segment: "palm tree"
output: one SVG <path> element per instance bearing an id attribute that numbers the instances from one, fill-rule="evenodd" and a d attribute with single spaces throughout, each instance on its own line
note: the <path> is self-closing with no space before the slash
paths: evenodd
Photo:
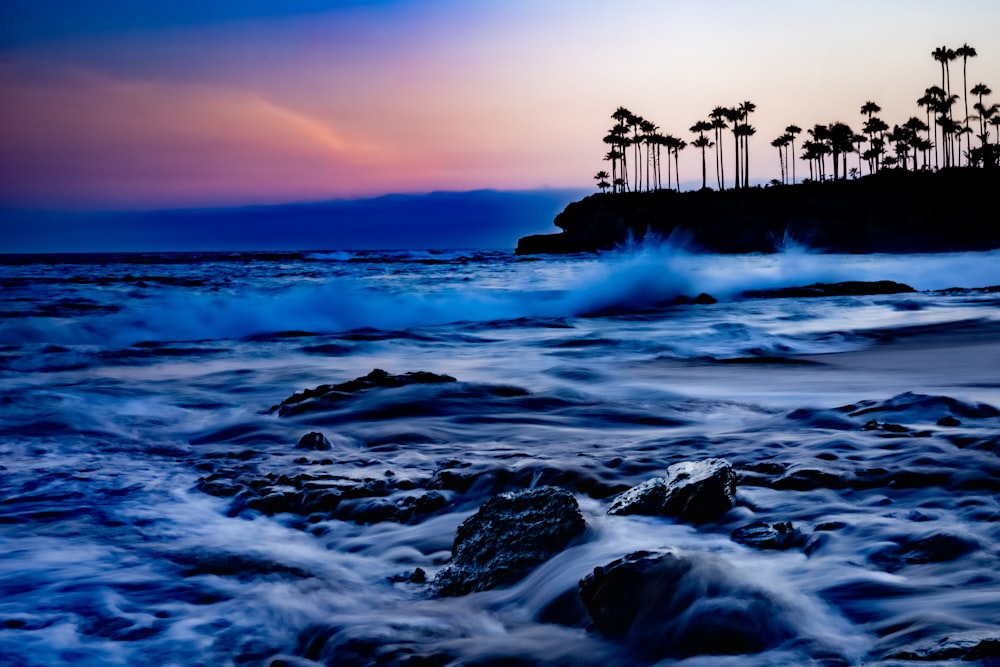
<path id="1" fill-rule="evenodd" d="M 674 174 L 678 192 L 680 192 L 679 175 L 679 151 L 687 147 L 687 142 L 682 139 L 676 139 L 676 141 L 671 148 L 673 150 L 675 162 L 675 167 Z"/>
<path id="2" fill-rule="evenodd" d="M 713 145 L 711 141 L 704 133 L 713 130 L 713 126 L 709 121 L 700 120 L 689 128 L 690 132 L 698 134 L 698 137 L 691 143 L 696 147 L 701 149 L 702 159 L 702 170 L 703 182 L 702 189 L 707 189 L 707 173 L 705 149 Z"/>
<path id="3" fill-rule="evenodd" d="M 709 115 L 713 129 L 715 133 L 716 157 L 717 179 L 717 183 L 720 190 L 725 190 L 724 165 L 722 139 L 722 130 L 726 129 L 726 116 L 724 107 L 715 107 Z"/>
<path id="4" fill-rule="evenodd" d="M 879 112 L 883 109 L 876 103 L 872 101 L 866 101 L 861 108 L 861 113 L 867 115 L 869 120 L 874 114 Z"/>
<path id="5" fill-rule="evenodd" d="M 859 160 L 857 170 L 859 177 L 861 172 L 862 166 L 862 154 L 861 145 L 868 139 L 862 134 L 855 134 L 852 138 L 852 144 L 856 144 L 856 151 L 858 155 Z"/>
<path id="6" fill-rule="evenodd" d="M 782 184 L 786 184 L 787 182 L 785 163 L 785 149 L 789 142 L 789 135 L 784 134 L 772 140 L 771 145 L 778 149 L 779 163 L 779 168 Z"/>
<path id="7" fill-rule="evenodd" d="M 914 148 L 913 161 L 913 170 L 917 171 L 917 151 L 925 151 L 929 141 L 920 138 L 920 132 L 925 132 L 928 128 L 927 124 L 916 116 L 912 116 L 903 125 L 911 134 L 909 141 L 910 145 Z M 924 162 L 926 166 L 927 157 L 925 152 Z"/>
<path id="8" fill-rule="evenodd" d="M 807 131 L 812 138 L 811 156 L 817 163 L 817 174 L 818 180 L 825 180 L 825 172 L 824 157 L 829 151 L 829 147 L 827 143 L 829 136 L 829 127 L 821 124 L 817 124 Z"/>
<path id="9" fill-rule="evenodd" d="M 744 130 L 740 132 L 743 142 L 743 187 L 749 187 L 749 174 L 748 147 L 749 137 L 756 133 L 756 130 L 750 126 L 748 120 L 749 114 L 755 111 L 756 105 L 750 101 L 745 101 L 738 106 L 743 122 Z"/>
<path id="10" fill-rule="evenodd" d="M 653 161 L 653 157 L 651 153 L 651 146 L 654 140 L 654 136 L 658 127 L 653 123 L 645 119 L 640 119 L 640 129 L 642 132 L 641 138 L 646 147 L 646 191 L 650 191 L 650 166 Z M 652 165 L 655 167 L 655 163 Z"/>
<path id="11" fill-rule="evenodd" d="M 622 171 L 623 181 L 621 187 L 623 192 L 628 190 L 628 186 L 627 153 L 626 149 L 629 144 L 629 140 L 627 136 L 628 121 L 633 117 L 632 112 L 626 108 L 621 106 L 616 109 L 611 118 L 617 122 L 610 132 L 616 137 L 616 143 L 620 149 L 622 164 Z"/>
<path id="12" fill-rule="evenodd" d="M 740 152 L 740 141 L 738 131 L 740 123 L 741 114 L 738 108 L 727 107 L 723 109 L 723 118 L 733 125 L 729 129 L 732 131 L 734 140 L 735 160 L 734 188 L 739 189 L 741 182 L 740 169 L 741 165 Z"/>
<path id="13" fill-rule="evenodd" d="M 828 135 L 828 140 L 833 156 L 833 162 L 834 180 L 839 179 L 838 158 L 843 155 L 843 178 L 846 179 L 847 175 L 847 153 L 854 151 L 853 146 L 854 131 L 846 124 L 842 122 L 835 122 L 829 126 Z"/>
<path id="14" fill-rule="evenodd" d="M 790 140 L 792 155 L 791 165 L 792 169 L 792 183 L 796 183 L 795 164 L 795 136 L 802 132 L 801 128 L 793 124 L 785 127 L 785 132 L 790 136 Z"/>
<path id="15" fill-rule="evenodd" d="M 933 86 L 926 89 L 924 95 L 917 100 L 917 106 L 926 107 L 926 122 L 928 129 L 928 135 L 927 140 L 935 149 L 935 164 L 938 165 L 936 145 L 934 143 L 936 140 L 936 130 L 933 140 L 930 133 L 934 126 L 931 120 L 931 113 L 935 108 L 937 97 L 936 91 L 940 90 L 943 97 L 943 90 Z"/>
<path id="16" fill-rule="evenodd" d="M 977 95 L 980 101 L 974 107 L 978 112 L 980 123 L 980 136 L 985 135 L 985 120 L 984 115 L 985 107 L 983 103 L 983 95 L 989 95 L 993 92 L 983 83 L 978 83 L 971 90 L 972 94 Z"/>
<path id="17" fill-rule="evenodd" d="M 640 159 L 639 161 L 641 139 L 639 133 L 640 127 L 644 120 L 641 116 L 633 115 L 627 121 L 628 125 L 632 128 L 633 136 L 630 141 L 634 147 L 634 165 L 633 169 L 635 178 L 634 183 L 634 190 L 637 191 L 640 189 L 642 180 Z"/>
<path id="18" fill-rule="evenodd" d="M 611 184 L 606 180 L 609 178 L 609 174 L 605 171 L 601 170 L 593 178 L 598 181 L 597 186 L 601 191 L 603 194 Z"/>
<path id="19" fill-rule="evenodd" d="M 976 49 L 964 43 L 963 46 L 955 50 L 955 56 L 963 58 L 963 90 L 964 94 L 963 98 L 965 107 L 965 127 L 964 134 L 968 135 L 972 134 L 968 126 L 969 115 L 968 104 L 968 91 L 966 71 L 967 63 L 968 58 L 977 56 Z M 971 147 L 967 136 L 967 151 L 971 151 Z"/>

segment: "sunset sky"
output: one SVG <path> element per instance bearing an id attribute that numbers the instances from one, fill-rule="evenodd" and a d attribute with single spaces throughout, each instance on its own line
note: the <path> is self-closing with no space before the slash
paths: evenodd
<path id="1" fill-rule="evenodd" d="M 10 0 L 0 6 L 0 206 L 54 209 L 120 209 L 268 203 L 446 190 L 589 187 L 607 149 L 601 141 L 613 110 L 621 104 L 690 141 L 689 127 L 716 106 L 754 101 L 751 177 L 776 177 L 779 164 L 769 142 L 792 122 L 802 127 L 842 120 L 860 130 L 860 106 L 869 98 L 884 107 L 880 116 L 891 125 L 923 113 L 914 103 L 928 85 L 940 84 L 940 67 L 929 54 L 936 46 L 971 44 L 980 54 L 968 62 L 969 86 L 982 81 L 1000 93 L 1000 3 L 995 0 L 918 0 L 817 2 L 721 0 L 700 2 L 576 0 L 387 0 L 375 1 L 271 0 L 142 0 Z M 681 180 L 700 181 L 700 156 L 690 147 L 681 154 Z M 952 63 L 952 91 L 962 94 L 962 61 Z"/>

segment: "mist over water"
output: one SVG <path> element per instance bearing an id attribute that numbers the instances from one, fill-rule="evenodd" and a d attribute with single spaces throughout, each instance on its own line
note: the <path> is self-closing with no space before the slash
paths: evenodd
<path id="1" fill-rule="evenodd" d="M 502 252 L 330 252 L 303 256 L 133 255 L 0 261 L 0 665 L 405 664 L 409 657 L 440 665 L 815 665 L 990 664 L 986 658 L 941 658 L 1000 636 L 1000 426 L 997 342 L 1000 312 L 996 291 L 971 289 L 1000 285 L 1000 253 L 906 256 L 827 256 L 792 247 L 769 256 L 706 256 L 653 239 L 616 253 L 525 261 Z M 601 637 L 574 601 L 579 580 L 600 566 L 639 550 L 670 552 L 698 563 L 684 584 L 711 597 L 723 615 L 749 597 L 767 602 L 776 632 L 756 654 L 650 658 L 635 646 Z M 549 485 L 563 487 L 575 496 L 588 526 L 583 537 L 514 585 L 454 598 L 435 598 L 429 584 L 410 580 L 417 567 L 431 579 L 448 563 L 457 527 L 494 494 Z M 606 515 L 614 496 L 677 462 L 726 457 L 738 471 L 737 505 L 717 521 L 696 526 L 667 518 Z M 269 409 L 300 390 L 362 377 L 375 368 L 450 374 L 458 382 L 365 390 L 317 410 L 287 415 Z M 744 291 L 847 280 L 903 282 L 919 291 L 885 296 L 747 299 Z M 755 521 L 794 523 L 804 543 L 789 550 L 764 550 L 738 542 L 732 532 Z M 300 437 L 323 431 L 331 450 L 296 449 Z M 703 292 L 719 300 L 713 305 L 677 304 Z M 689 634 L 682 618 L 656 632 Z"/>

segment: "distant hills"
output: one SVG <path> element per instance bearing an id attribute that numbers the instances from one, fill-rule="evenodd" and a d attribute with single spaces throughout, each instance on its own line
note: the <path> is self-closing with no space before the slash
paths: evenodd
<path id="1" fill-rule="evenodd" d="M 89 212 L 83 213 L 0 210 L 0 253 L 252 250 L 416 249 L 465 248 L 511 248 L 518 236 L 547 230 L 553 217 L 570 202 L 584 196 L 588 191 L 573 189 L 540 189 L 519 191 L 484 190 L 465 192 L 438 192 L 417 195 L 397 194 L 372 198 L 246 207 L 183 209 L 134 212 Z"/>
<path id="2" fill-rule="evenodd" d="M 1000 248 L 996 195 L 1000 181 L 1000 169 L 952 168 L 935 172 L 886 170 L 858 179 L 746 188 L 737 190 L 677 192 L 672 190 L 592 195 L 568 205 L 554 220 L 561 233 L 527 236 L 518 241 L 517 254 L 568 253 L 607 250 L 648 233 L 682 238 L 695 250 L 725 253 L 775 252 L 788 239 L 821 250 L 850 253 L 889 253 L 982 250 Z"/>

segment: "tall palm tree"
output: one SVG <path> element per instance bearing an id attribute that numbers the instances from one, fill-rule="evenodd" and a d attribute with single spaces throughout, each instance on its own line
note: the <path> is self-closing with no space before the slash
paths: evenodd
<path id="1" fill-rule="evenodd" d="M 779 165 L 779 170 L 782 184 L 786 184 L 787 182 L 785 163 L 785 149 L 788 144 L 788 134 L 784 134 L 771 141 L 771 145 L 778 149 Z"/>
<path id="2" fill-rule="evenodd" d="M 623 184 L 623 191 L 628 191 L 627 147 L 629 143 L 627 135 L 629 121 L 633 116 L 632 112 L 625 107 L 619 106 L 611 116 L 612 119 L 616 121 L 616 125 L 612 128 L 611 132 L 617 137 L 617 144 L 621 153 Z"/>
<path id="3" fill-rule="evenodd" d="M 935 149 L 935 163 L 937 166 L 937 152 L 935 142 L 936 140 L 936 131 L 931 120 L 931 114 L 935 107 L 937 96 L 934 91 L 937 87 L 930 87 L 925 90 L 925 94 L 916 101 L 917 105 L 926 108 L 926 122 L 928 129 L 928 134 L 927 141 L 930 142 Z M 932 140 L 931 133 L 933 129 L 935 134 Z"/>
<path id="4" fill-rule="evenodd" d="M 679 151 L 687 147 L 687 142 L 682 139 L 677 139 L 672 148 L 674 156 L 675 164 L 674 174 L 678 192 L 680 192 L 679 173 Z"/>
<path id="5" fill-rule="evenodd" d="M 795 162 L 795 138 L 803 129 L 793 124 L 785 127 L 785 132 L 790 136 L 790 140 L 792 155 L 791 165 L 792 169 L 792 183 L 796 183 Z"/>
<path id="6" fill-rule="evenodd" d="M 829 134 L 829 127 L 821 124 L 817 124 L 806 132 L 812 137 L 812 145 L 811 149 L 812 159 L 816 160 L 817 166 L 817 176 L 820 181 L 825 180 L 825 173 L 824 156 L 830 152 L 828 144 Z"/>
<path id="7" fill-rule="evenodd" d="M 756 110 L 756 105 L 750 101 L 745 101 L 738 106 L 745 129 L 740 133 L 743 141 L 743 187 L 749 187 L 749 176 L 748 147 L 749 137 L 756 133 L 756 130 L 749 125 L 749 114 Z"/>
<path id="8" fill-rule="evenodd" d="M 704 133 L 713 130 L 713 125 L 709 122 L 701 120 L 689 128 L 690 132 L 698 134 L 698 137 L 693 141 L 692 145 L 701 149 L 702 159 L 702 168 L 703 182 L 702 189 L 706 189 L 707 185 L 706 160 L 705 149 L 712 146 L 712 143 Z"/>
<path id="9" fill-rule="evenodd" d="M 722 130 L 727 129 L 725 107 L 717 106 L 712 111 L 709 116 L 715 134 L 716 156 L 717 183 L 720 190 L 725 190 L 724 161 L 722 139 Z"/>
<path id="10" fill-rule="evenodd" d="M 883 109 L 876 103 L 872 101 L 866 101 L 861 108 L 861 113 L 867 115 L 869 120 L 874 114 L 879 112 Z"/>
<path id="11" fill-rule="evenodd" d="M 965 115 L 964 124 L 965 128 L 964 132 L 967 136 L 967 151 L 971 151 L 971 146 L 968 137 L 971 133 L 968 126 L 969 114 L 967 77 L 966 74 L 967 62 L 969 58 L 977 56 L 976 49 L 964 43 L 963 46 L 955 50 L 956 57 L 961 57 L 963 61 L 963 97 L 965 109 Z"/>
<path id="12" fill-rule="evenodd" d="M 634 164 L 633 168 L 635 180 L 634 181 L 634 190 L 637 191 L 641 188 L 642 178 L 640 159 L 639 160 L 641 139 L 639 133 L 641 125 L 644 120 L 641 116 L 633 115 L 627 121 L 633 132 L 631 142 L 634 147 Z"/>
<path id="13" fill-rule="evenodd" d="M 740 122 L 742 115 L 738 108 L 728 107 L 723 110 L 724 117 L 727 121 L 732 123 L 731 130 L 733 134 L 735 151 L 735 165 L 734 188 L 739 189 L 742 181 L 740 172 L 741 164 L 740 151 L 741 145 L 739 133 Z"/>

